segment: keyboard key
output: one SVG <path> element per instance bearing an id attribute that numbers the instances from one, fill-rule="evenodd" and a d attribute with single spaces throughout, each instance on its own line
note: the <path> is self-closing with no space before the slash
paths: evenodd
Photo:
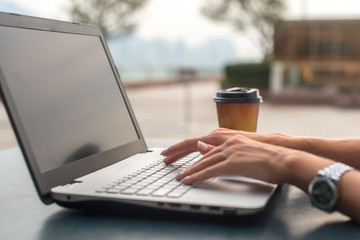
<path id="1" fill-rule="evenodd" d="M 147 178 L 142 180 L 138 183 L 140 183 L 149 184 L 155 181 L 152 179 Z"/>
<path id="2" fill-rule="evenodd" d="M 155 192 L 155 189 L 147 188 L 145 188 L 140 190 L 135 194 L 137 195 L 146 196 L 150 195 L 154 190 Z"/>
<path id="3" fill-rule="evenodd" d="M 115 194 L 119 193 L 120 191 L 116 189 L 109 189 L 105 191 L 106 193 Z"/>
<path id="4" fill-rule="evenodd" d="M 152 196 L 159 197 L 164 197 L 170 190 L 171 189 L 161 188 L 157 190 L 151 194 Z"/>
<path id="5" fill-rule="evenodd" d="M 178 198 L 182 196 L 185 192 L 181 191 L 177 191 L 175 190 L 167 194 L 167 197 L 174 198 Z"/>
<path id="6" fill-rule="evenodd" d="M 165 184 L 163 183 L 156 182 L 152 183 L 146 187 L 152 188 L 156 188 L 155 189 L 159 188 Z"/>
<path id="7" fill-rule="evenodd" d="M 96 191 L 98 193 L 121 194 L 134 194 L 142 196 L 170 197 L 175 198 L 180 197 L 192 187 L 185 185 L 175 179 L 176 176 L 183 171 L 201 156 L 199 153 L 193 153 L 170 165 L 163 164 L 162 158 L 157 162 L 148 165 L 135 172 L 112 183 Z"/>
<path id="8" fill-rule="evenodd" d="M 132 188 L 128 188 L 120 192 L 123 194 L 127 194 L 130 195 L 135 193 L 140 189 Z"/>
<path id="9" fill-rule="evenodd" d="M 189 185 L 180 184 L 182 185 L 180 185 L 175 189 L 178 191 L 184 191 L 184 192 L 190 189 L 191 188 L 193 187 Z"/>
<path id="10" fill-rule="evenodd" d="M 171 186 L 175 188 L 176 187 L 182 184 L 182 183 L 176 180 L 171 180 L 170 182 L 165 185 L 167 186 Z"/>
<path id="11" fill-rule="evenodd" d="M 169 178 L 163 177 L 161 178 L 157 180 L 156 179 L 156 183 L 163 183 L 164 184 L 169 182 L 170 181 L 172 180 Z"/>
<path id="12" fill-rule="evenodd" d="M 138 190 L 143 188 L 147 185 L 139 184 L 134 184 L 136 185 L 132 185 L 131 188 L 135 189 L 139 189 Z"/>
<path id="13" fill-rule="evenodd" d="M 116 190 L 120 192 L 121 191 L 129 187 L 127 186 L 117 186 L 111 189 L 113 190 L 117 191 Z"/>

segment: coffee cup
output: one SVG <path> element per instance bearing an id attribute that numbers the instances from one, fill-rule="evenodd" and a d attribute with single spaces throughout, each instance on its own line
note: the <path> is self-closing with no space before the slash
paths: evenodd
<path id="1" fill-rule="evenodd" d="M 229 128 L 230 129 L 247 131 L 252 132 L 256 132 L 257 127 L 257 123 L 259 108 L 259 103 L 262 102 L 262 98 L 259 93 L 259 90 L 255 88 L 245 88 L 237 87 L 218 91 L 214 100 L 216 103 L 218 119 L 219 127 Z"/>

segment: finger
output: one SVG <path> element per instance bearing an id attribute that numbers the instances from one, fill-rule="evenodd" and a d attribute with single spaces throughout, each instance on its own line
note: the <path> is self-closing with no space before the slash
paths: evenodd
<path id="1" fill-rule="evenodd" d="M 187 185 L 191 185 L 205 180 L 208 179 L 226 174 L 226 169 L 225 165 L 223 161 L 222 161 L 218 163 L 202 170 L 186 177 L 182 179 L 182 183 Z"/>
<path id="2" fill-rule="evenodd" d="M 193 152 L 195 151 L 193 150 L 188 150 L 180 152 L 174 154 L 174 155 L 169 156 L 164 159 L 163 160 L 164 163 L 167 164 L 167 165 L 172 163 L 178 160 L 179 159 L 184 157 L 188 155 Z"/>
<path id="3" fill-rule="evenodd" d="M 170 156 L 178 153 L 179 152 L 187 151 L 189 150 L 193 150 L 193 151 L 197 150 L 197 143 L 199 140 L 199 138 L 190 138 L 192 139 L 187 139 L 180 142 L 171 146 L 163 151 L 162 151 L 161 155 L 166 156 Z"/>
<path id="4" fill-rule="evenodd" d="M 224 151 L 225 143 L 222 144 L 218 146 L 217 147 L 209 144 L 204 143 L 207 145 L 207 150 L 206 150 L 207 152 L 203 154 L 203 155 L 202 159 L 198 160 L 200 161 L 204 159 L 209 158 L 214 155 L 220 152 Z"/>
<path id="5" fill-rule="evenodd" d="M 204 155 L 209 152 L 213 149 L 215 148 L 215 146 L 208 144 L 205 143 L 201 141 L 198 141 L 197 144 L 197 148 L 199 152 L 203 155 Z"/>
<path id="6" fill-rule="evenodd" d="M 167 157 L 163 160 L 165 164 L 170 164 L 183 157 L 184 157 L 193 152 L 198 151 L 203 155 L 211 151 L 215 148 L 213 145 L 207 144 L 201 141 L 197 141 L 196 143 L 196 147 L 194 149 L 191 147 L 188 149 L 184 150 L 180 152 L 175 152 L 180 150 L 179 146 L 176 145 L 191 146 L 195 140 L 195 138 L 192 139 L 184 140 L 184 141 L 174 145 L 163 151 L 160 155 L 167 156 Z"/>
<path id="7" fill-rule="evenodd" d="M 200 151 L 201 150 L 197 149 L 201 152 L 204 151 L 208 151 L 201 154 L 203 154 L 203 157 L 196 161 L 192 166 L 196 166 L 196 165 L 201 163 L 201 162 L 206 160 L 210 158 L 214 155 L 220 152 L 224 151 L 224 144 L 221 145 L 217 147 L 214 146 L 209 144 L 203 143 L 206 144 L 207 148 L 206 150 L 204 149 Z M 201 142 L 200 140 L 198 143 Z M 199 146 L 198 147 L 199 149 Z"/>
<path id="8" fill-rule="evenodd" d="M 176 177 L 177 180 L 180 180 L 186 177 L 202 170 L 218 163 L 224 160 L 223 156 L 219 155 L 215 155 L 210 158 L 206 159 L 202 159 L 202 160 L 195 163 L 186 169 L 185 171 L 181 173 L 177 176 Z"/>
<path id="9" fill-rule="evenodd" d="M 218 146 L 220 145 L 230 137 L 236 133 L 237 131 L 230 130 L 224 129 L 218 129 L 208 134 L 200 137 L 192 138 L 184 140 L 183 141 L 171 146 L 163 151 L 161 154 L 164 156 L 170 156 L 176 154 L 177 152 L 181 152 L 187 150 L 193 150 L 197 149 L 197 145 L 198 141 L 201 141 L 207 144 L 210 144 L 214 146 Z"/>

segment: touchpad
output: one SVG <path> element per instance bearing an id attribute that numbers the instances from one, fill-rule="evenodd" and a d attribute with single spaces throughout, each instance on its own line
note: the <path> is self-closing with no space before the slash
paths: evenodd
<path id="1" fill-rule="evenodd" d="M 210 181 L 205 181 L 196 185 L 200 188 L 215 189 L 219 191 L 234 192 L 240 193 L 239 192 L 245 193 L 243 192 L 252 193 L 259 193 L 270 192 L 274 190 L 277 185 L 246 177 L 238 176 L 222 176 L 215 178 Z"/>

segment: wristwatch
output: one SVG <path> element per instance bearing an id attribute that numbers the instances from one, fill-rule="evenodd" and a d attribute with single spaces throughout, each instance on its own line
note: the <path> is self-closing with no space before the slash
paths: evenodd
<path id="1" fill-rule="evenodd" d="M 353 170 L 353 168 L 349 166 L 342 163 L 337 162 L 323 169 L 318 171 L 317 176 L 313 179 L 308 188 L 308 191 L 310 195 L 311 203 L 316 207 L 320 209 L 330 213 L 330 212 L 334 211 L 335 206 L 338 198 L 338 188 L 337 184 L 343 174 L 348 171 Z"/>

